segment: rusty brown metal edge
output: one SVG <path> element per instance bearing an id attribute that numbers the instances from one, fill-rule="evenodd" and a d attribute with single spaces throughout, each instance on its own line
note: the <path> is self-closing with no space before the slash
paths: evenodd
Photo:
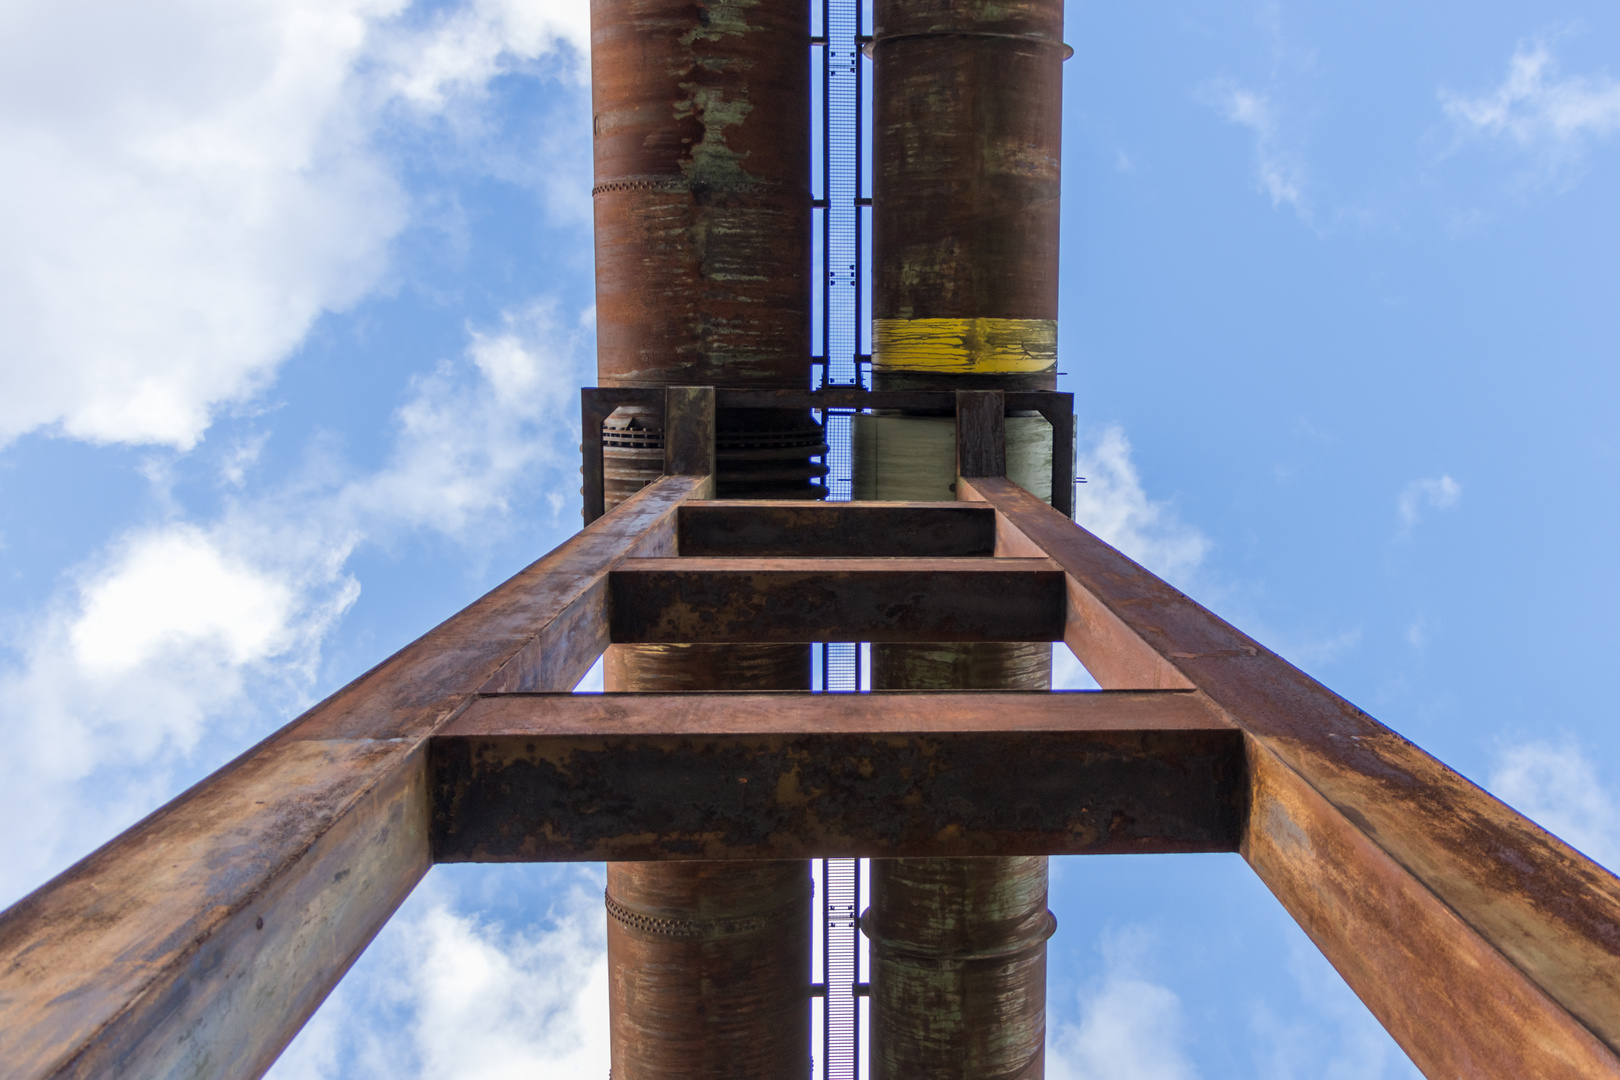
<path id="1" fill-rule="evenodd" d="M 680 557 L 988 557 L 994 553 L 995 515 L 989 508 L 960 503 L 836 503 L 793 501 L 760 502 L 718 501 L 685 504 L 679 513 L 678 546 Z"/>
<path id="2" fill-rule="evenodd" d="M 861 388 L 787 389 L 768 389 L 718 386 L 714 388 L 716 409 L 892 409 L 949 414 L 956 408 L 955 389 L 916 390 L 869 390 Z M 582 387 L 582 400 L 604 417 L 623 404 L 662 409 L 664 402 L 663 387 L 603 387 Z M 1006 407 L 1009 412 L 1043 412 L 1054 409 L 1073 415 L 1073 393 L 1064 391 L 1008 389 L 1004 391 Z"/>
<path id="3" fill-rule="evenodd" d="M 884 559 L 830 560 L 669 559 L 629 560 L 609 576 L 612 642 L 624 644 L 671 642 L 951 641 L 1053 641 L 1063 635 L 1064 575 L 1039 560 L 989 559 Z"/>
<path id="4" fill-rule="evenodd" d="M 701 860 L 1235 851 L 1242 832 L 1247 784 L 1241 732 L 1207 727 L 1134 730 L 759 733 L 438 735 L 429 746 L 434 861 Z"/>
<path id="5" fill-rule="evenodd" d="M 1235 725 L 1201 695 L 1190 691 L 1031 691 L 975 690 L 928 692 L 882 690 L 859 694 L 768 692 L 601 693 L 505 694 L 481 696 L 436 732 L 440 736 L 663 735 L 855 733 L 950 733 L 1235 730 Z"/>
<path id="6" fill-rule="evenodd" d="M 711 489 L 706 478 L 670 478 L 660 482 L 342 689 L 0 914 L 0 1059 L 8 1076 L 202 1075 L 228 1078 L 260 1075 L 429 866 L 422 742 L 484 686 L 566 690 L 595 660 L 591 642 L 605 638 L 602 581 L 612 565 L 629 554 L 673 550 L 676 506 Z"/>
<path id="7" fill-rule="evenodd" d="M 1256 777 L 1292 777 L 1296 805 L 1314 807 L 1316 822 L 1291 817 L 1281 797 L 1256 796 L 1247 854 L 1258 873 L 1422 1069 L 1439 1076 L 1455 1061 L 1488 1062 L 1511 1043 L 1510 1060 L 1480 1067 L 1489 1075 L 1620 1077 L 1620 879 L 1604 869 L 1004 478 L 962 481 L 966 496 L 990 503 L 1007 522 L 1002 542 L 1013 552 L 1043 552 L 1063 565 L 1072 585 L 1068 644 L 1104 686 L 1196 686 L 1244 730 L 1261 765 L 1273 758 L 1287 773 L 1256 767 Z M 1380 882 L 1392 901 L 1433 900 L 1423 919 L 1404 923 L 1378 914 L 1377 904 L 1333 908 L 1329 897 L 1347 881 Z M 1438 985 L 1432 975 L 1489 969 L 1490 995 L 1448 994 L 1423 1008 L 1402 993 L 1404 985 Z M 1369 964 L 1360 944 L 1373 931 L 1367 920 L 1385 920 L 1384 934 L 1399 938 Z M 1338 842 L 1311 847 L 1305 825 L 1330 827 Z M 1507 1016 L 1486 998 L 1515 1002 Z M 1279 847 L 1300 865 L 1286 873 Z"/>
<path id="8" fill-rule="evenodd" d="M 714 388 L 716 408 L 843 409 L 904 409 L 909 411 L 947 413 L 955 409 L 955 390 L 888 391 L 859 389 L 773 390 Z M 661 409 L 665 402 L 661 387 L 588 387 L 581 390 L 582 515 L 587 526 L 601 516 L 605 508 L 604 456 L 601 431 L 603 422 L 621 404 Z M 1053 426 L 1052 504 L 1066 516 L 1072 516 L 1074 505 L 1074 449 L 1075 427 L 1072 392 L 1004 390 L 1005 407 L 1009 413 L 1037 412 Z"/>
<path id="9" fill-rule="evenodd" d="M 1005 421 L 1005 394 L 999 390 L 958 390 L 956 414 L 957 446 L 957 473 L 969 477 L 1005 476 L 1007 471 Z"/>

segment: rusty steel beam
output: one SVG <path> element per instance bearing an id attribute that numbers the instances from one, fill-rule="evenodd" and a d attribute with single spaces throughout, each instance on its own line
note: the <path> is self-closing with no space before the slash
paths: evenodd
<path id="1" fill-rule="evenodd" d="M 717 458 L 716 441 L 716 410 L 714 389 L 710 386 L 670 386 L 665 389 L 663 465 L 663 475 L 687 475 L 708 476 L 716 473 Z"/>
<path id="2" fill-rule="evenodd" d="M 678 521 L 678 553 L 683 557 L 718 557 L 973 558 L 994 555 L 997 519 L 989 508 L 963 503 L 832 503 L 718 501 L 684 506 Z"/>
<path id="3" fill-rule="evenodd" d="M 1065 580 L 1054 565 L 1039 559 L 719 559 L 656 558 L 628 560 L 610 575 L 612 640 L 617 643 L 689 642 L 938 641 L 1054 641 L 1062 637 Z"/>
<path id="4" fill-rule="evenodd" d="M 593 859 L 754 859 L 1231 851 L 1241 833 L 1246 784 L 1240 736 L 1192 693 L 884 693 L 864 695 L 711 694 L 505 695 L 482 698 L 439 732 L 430 751 L 435 861 L 552 861 Z"/>
<path id="5" fill-rule="evenodd" d="M 1005 396 L 1001 390 L 957 390 L 956 426 L 957 444 L 957 475 L 969 477 L 1006 476 L 1007 470 Z"/>
<path id="6" fill-rule="evenodd" d="M 1062 565 L 1070 583 L 1068 644 L 1106 688 L 1196 686 L 1245 733 L 1253 788 L 1242 855 L 1427 1076 L 1620 1077 L 1620 880 L 1259 644 L 1005 479 L 975 479 L 963 483 L 964 494 L 993 506 L 1002 520 L 1001 548 L 1020 554 L 1042 552 Z"/>
<path id="7" fill-rule="evenodd" d="M 606 641 L 606 574 L 620 559 L 674 550 L 677 505 L 712 488 L 707 477 L 663 480 L 304 714 L 285 728 L 0 914 L 0 1072 L 17 1078 L 139 1076 L 258 1077 L 270 1064 L 428 868 L 430 858 L 425 740 L 483 689 L 567 690 L 584 674 Z"/>

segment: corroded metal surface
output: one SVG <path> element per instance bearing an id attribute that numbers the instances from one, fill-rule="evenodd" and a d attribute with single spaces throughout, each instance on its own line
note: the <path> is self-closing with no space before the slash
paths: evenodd
<path id="1" fill-rule="evenodd" d="M 861 921 L 872 948 L 872 1022 L 870 1074 L 875 1080 L 900 1080 L 920 1076 L 969 1080 L 1037 1080 L 1044 1072 L 1046 942 L 1056 927 L 1047 905 L 1047 858 L 1021 857 L 874 860 L 870 908 Z"/>
<path id="2" fill-rule="evenodd" d="M 992 4 L 879 0 L 874 10 L 874 381 L 878 387 L 985 385 L 1005 389 L 1055 386 L 1063 5 L 1060 0 L 1022 0 Z"/>
<path id="3" fill-rule="evenodd" d="M 678 550 L 682 557 L 958 557 L 986 557 L 994 554 L 996 523 L 992 510 L 958 502 L 923 504 L 818 503 L 810 504 L 715 501 L 683 509 L 679 521 Z"/>
<path id="4" fill-rule="evenodd" d="M 1159 579 L 1003 479 L 965 481 L 964 495 L 989 502 L 1006 521 L 1005 546 L 1021 553 L 1044 550 L 1063 565 L 1071 583 L 1068 643 L 1104 686 L 1198 686 L 1247 734 L 1255 788 L 1244 852 L 1251 865 L 1416 1063 L 1430 1076 L 1616 1077 L 1620 1069 L 1620 880 Z"/>
<path id="5" fill-rule="evenodd" d="M 762 861 L 747 863 L 609 863 L 606 888 L 613 1077 L 636 1080 L 804 1080 L 810 1073 L 809 1040 L 810 919 L 812 884 L 805 861 Z"/>
<path id="6" fill-rule="evenodd" d="M 878 859 L 872 862 L 872 907 L 862 924 L 872 944 L 872 982 L 870 1075 L 877 1080 L 899 1080 L 915 1076 L 1036 1080 L 1044 1074 L 1045 942 L 1053 927 L 1046 905 L 1047 855 L 1058 849 L 1003 843 L 987 846 L 982 853 L 999 858 Z M 872 644 L 873 690 L 1047 690 L 1051 681 L 1050 644 L 1003 642 L 964 643 Z M 1021 774 L 1056 747 L 1043 749 L 1009 770 L 1006 791 L 1022 788 Z M 1150 818 L 1116 805 L 1111 814 L 1130 833 Z M 1241 818 L 1241 793 L 1215 799 Z M 1111 784 L 1081 781 L 1077 790 L 1119 790 Z M 1034 801 L 1044 804 L 1060 796 L 1044 790 Z M 1170 783 L 1183 797 L 1191 792 L 1179 782 Z M 1047 701 L 1087 699 L 1065 694 Z"/>
<path id="7" fill-rule="evenodd" d="M 1053 653 L 1049 644 L 994 642 L 875 643 L 871 649 L 872 685 L 878 689 L 947 687 L 959 690 L 1043 689 L 1050 686 Z"/>
<path id="8" fill-rule="evenodd" d="M 1062 636 L 1065 581 L 1053 565 L 1041 559 L 709 559 L 658 558 L 626 561 L 610 578 L 612 641 L 619 643 L 701 642 L 928 641 L 1054 641 Z"/>
<path id="9" fill-rule="evenodd" d="M 592 5 L 592 76 L 594 121 L 598 368 L 602 385 L 808 386 L 810 252 L 809 140 L 804 127 L 809 108 L 806 0 L 767 4 L 746 0 L 595 0 Z"/>
<path id="10" fill-rule="evenodd" d="M 717 493 L 723 498 L 819 500 L 825 492 L 819 482 L 828 470 L 818 459 L 827 453 L 824 430 L 806 411 L 729 409 L 720 411 L 716 435 Z M 602 426 L 604 509 L 609 509 L 662 474 L 665 436 L 664 419 L 659 411 L 643 407 L 624 407 L 607 417 Z"/>
<path id="11" fill-rule="evenodd" d="M 612 1072 L 623 1080 L 803 1080 L 809 1064 L 809 873 L 804 861 L 752 863 L 673 862 L 609 862 L 607 896 Z M 667 831 L 705 803 L 681 766 L 662 775 L 637 769 L 649 759 L 626 745 L 594 744 L 577 760 L 566 749 L 555 762 L 581 765 L 592 793 L 546 790 L 547 781 L 562 779 L 550 762 L 531 758 L 539 744 L 526 737 L 499 748 L 520 756 L 490 773 L 497 806 L 494 817 L 478 814 L 479 795 L 493 789 L 474 783 L 471 770 L 435 769 L 455 803 L 473 810 L 465 833 L 519 838 L 526 830 L 500 818 L 515 805 L 541 812 L 523 816 L 544 835 L 558 833 L 546 811 L 583 794 L 584 819 L 603 803 L 646 805 L 644 798 L 655 788 L 680 791 L 674 802 L 645 817 L 633 829 Z M 634 709 L 641 694 L 684 696 L 706 690 L 807 690 L 812 682 L 808 644 L 727 644 L 614 645 L 605 656 L 604 687 L 625 696 L 555 704 L 563 710 L 588 713 L 609 700 Z M 653 844 L 594 843 L 591 858 L 630 859 L 660 853 Z M 479 756 L 476 747 L 448 745 L 439 762 L 470 762 Z M 727 793 L 741 786 L 728 774 L 721 781 Z M 689 844 L 679 845 L 688 857 L 704 854 Z M 658 714 L 676 711 L 668 696 Z M 587 721 L 584 728 L 596 734 L 603 725 Z M 528 777 L 541 783 L 523 790 Z"/>
<path id="12" fill-rule="evenodd" d="M 747 694 L 638 699 L 639 695 L 489 698 L 478 702 L 436 739 L 432 752 L 434 853 L 438 861 L 698 858 L 707 859 L 1199 851 L 1232 851 L 1242 826 L 1244 782 L 1241 738 L 1191 694 L 889 694 L 785 697 Z"/>
<path id="13" fill-rule="evenodd" d="M 429 866 L 423 741 L 484 687 L 568 690 L 585 673 L 606 635 L 605 573 L 627 554 L 673 550 L 675 508 L 686 496 L 707 491 L 707 481 L 673 477 L 659 483 L 321 703 L 275 735 L 0 914 L 0 1072 L 9 1077 L 187 1076 L 227 1078 L 260 1076 Z"/>

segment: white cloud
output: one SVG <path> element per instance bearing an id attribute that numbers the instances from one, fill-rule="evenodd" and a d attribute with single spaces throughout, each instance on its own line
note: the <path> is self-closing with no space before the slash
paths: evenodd
<path id="1" fill-rule="evenodd" d="M 1210 542 L 1198 530 L 1180 521 L 1169 504 L 1148 499 L 1130 455 L 1132 449 L 1121 427 L 1110 425 L 1088 446 L 1082 448 L 1078 458 L 1078 472 L 1087 482 L 1077 485 L 1075 521 L 1160 576 L 1173 580 L 1186 578 L 1196 570 L 1208 550 Z"/>
<path id="2" fill-rule="evenodd" d="M 1141 956 L 1147 944 L 1144 930 L 1132 929 L 1103 937 L 1104 974 L 1100 982 L 1081 994 L 1078 1022 L 1054 1019 L 1050 1024 L 1047 1057 L 1047 1075 L 1054 1080 L 1191 1080 L 1199 1074 L 1185 1051 L 1185 1024 L 1180 999 L 1170 988 L 1140 975 Z"/>
<path id="3" fill-rule="evenodd" d="M 560 1080 L 603 1080 L 609 1061 L 605 928 L 599 880 L 578 880 L 571 888 L 548 891 L 556 903 L 541 924 L 513 930 L 460 911 L 459 897 L 429 880 L 385 928 L 360 962 L 267 1074 L 271 1080 L 407 1080 L 515 1080 L 542 1075 Z"/>
<path id="4" fill-rule="evenodd" d="M 1472 97 L 1442 90 L 1439 95 L 1445 113 L 1465 135 L 1504 140 L 1523 151 L 1538 155 L 1549 169 L 1564 166 L 1579 158 L 1591 142 L 1620 131 L 1620 82 L 1605 76 L 1559 78 L 1558 64 L 1547 45 L 1539 42 L 1516 49 L 1503 82 L 1491 91 Z"/>
<path id="5" fill-rule="evenodd" d="M 484 94 L 489 79 L 546 55 L 570 78 L 585 42 L 585 4 L 474 0 L 415 28 L 405 25 L 406 0 L 244 0 L 222 5 L 160 0 L 133 6 L 104 0 L 25 0 L 8 6 L 0 39 L 0 140 L 7 148 L 7 168 L 0 173 L 0 358 L 8 391 L 0 401 L 0 444 L 40 428 L 94 441 L 191 447 L 203 436 L 216 410 L 260 392 L 323 311 L 343 310 L 374 288 L 386 269 L 389 243 L 411 220 L 411 200 L 379 142 L 396 101 L 423 115 Z"/>
<path id="6" fill-rule="evenodd" d="M 464 6 L 440 12 L 424 27 L 396 34 L 383 50 L 389 68 L 384 82 L 391 93 L 412 106 L 434 112 L 444 111 L 460 95 L 482 96 L 491 79 L 521 67 L 525 61 L 555 53 L 565 45 L 582 58 L 590 55 L 589 3 L 576 0 L 473 0 Z M 565 70 L 575 81 L 582 81 L 586 73 L 585 65 L 574 65 Z"/>
<path id="7" fill-rule="evenodd" d="M 1297 152 L 1286 145 L 1281 133 L 1276 107 L 1270 96 L 1226 82 L 1217 84 L 1206 91 L 1205 97 L 1227 121 L 1249 129 L 1254 140 L 1257 181 L 1261 189 L 1270 199 L 1275 208 L 1287 203 L 1303 216 L 1309 215 L 1305 194 L 1305 170 Z"/>
<path id="8" fill-rule="evenodd" d="M 389 467 L 350 486 L 342 497 L 353 514 L 376 521 L 391 521 L 413 527 L 425 526 L 460 538 L 508 508 L 507 500 L 521 478 L 545 467 L 577 469 L 575 393 L 586 374 L 579 360 L 583 335 L 558 324 L 552 305 L 542 302 L 505 315 L 499 332 L 487 333 L 472 329 L 467 358 L 479 377 L 466 380 L 465 365 L 448 364 L 414 383 L 414 397 L 399 411 L 400 437 Z M 559 511 L 573 488 L 552 491 L 552 511 Z"/>
<path id="9" fill-rule="evenodd" d="M 545 304 L 508 316 L 495 333 L 472 332 L 466 358 L 417 381 L 399 416 L 393 454 L 379 472 L 346 479 L 322 472 L 271 492 L 232 497 L 218 519 L 202 523 L 179 518 L 132 529 L 77 574 L 47 611 L 15 628 L 17 663 L 0 670 L 0 736 L 11 751 L 0 759 L 0 812 L 30 820 L 31 828 L 0 837 L 0 903 L 22 891 L 174 792 L 175 781 L 212 733 L 239 745 L 248 732 L 279 723 L 304 706 L 315 687 L 322 643 L 360 591 L 346 565 L 358 546 L 410 529 L 431 529 L 475 549 L 509 526 L 511 497 L 522 485 L 528 498 L 544 492 L 556 516 L 575 487 L 577 422 L 570 407 L 581 332 L 559 329 Z"/>
<path id="10" fill-rule="evenodd" d="M 1620 869 L 1620 803 L 1612 789 L 1601 781 L 1589 760 L 1575 744 L 1535 741 L 1504 747 L 1485 786 L 1494 794 L 1593 859 L 1612 869 Z"/>
<path id="11" fill-rule="evenodd" d="M 0 767 L 0 813 L 31 824 L 0 839 L 0 899 L 13 896 L 171 794 L 176 774 L 211 730 L 241 725 L 255 710 L 295 710 L 313 680 L 323 637 L 358 595 L 358 586 L 340 567 L 347 549 L 297 528 L 275 528 L 249 514 L 233 513 L 207 527 L 179 521 L 137 529 L 118 540 L 45 614 L 27 626 L 20 665 L 0 673 L 0 733 L 10 749 Z"/>
<path id="12" fill-rule="evenodd" d="M 1402 489 L 1397 498 L 1397 507 L 1402 526 L 1402 533 L 1406 534 L 1419 522 L 1425 509 L 1451 509 L 1458 505 L 1462 491 L 1462 486 L 1447 474 L 1437 478 L 1413 480 Z"/>

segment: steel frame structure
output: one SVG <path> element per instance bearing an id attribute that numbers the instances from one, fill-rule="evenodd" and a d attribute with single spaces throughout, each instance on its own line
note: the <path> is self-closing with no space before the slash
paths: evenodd
<path id="1" fill-rule="evenodd" d="M 1220 851 L 1240 853 L 1428 1077 L 1620 1077 L 1620 880 L 1003 477 L 1002 393 L 959 393 L 957 504 L 713 502 L 715 390 L 676 386 L 665 393 L 666 475 L 532 565 L 0 915 L 0 1060 L 11 1077 L 256 1076 L 264 1071 L 427 870 L 445 861 L 727 859 Z M 567 693 L 611 641 L 764 640 L 1063 640 L 1096 677 L 1103 692 L 577 695 Z"/>

